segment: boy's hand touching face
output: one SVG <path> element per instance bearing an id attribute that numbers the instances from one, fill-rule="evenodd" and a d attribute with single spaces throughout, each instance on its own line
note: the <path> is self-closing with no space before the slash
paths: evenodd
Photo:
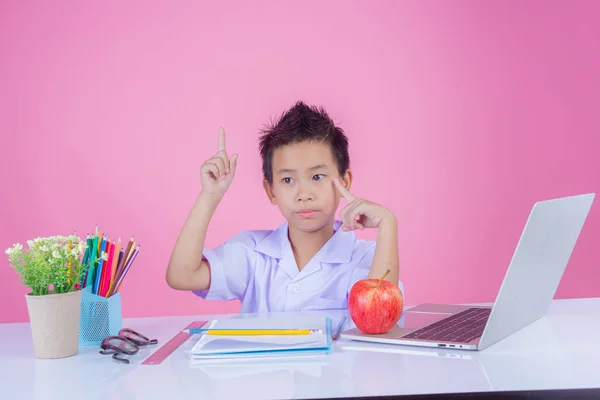
<path id="1" fill-rule="evenodd" d="M 213 195 L 222 195 L 227 191 L 232 181 L 236 168 L 238 155 L 234 154 L 231 158 L 227 157 L 225 135 L 223 128 L 219 128 L 218 141 L 218 148 L 216 153 L 201 166 L 201 174 L 202 192 Z"/>
<path id="2" fill-rule="evenodd" d="M 341 216 L 343 224 L 342 230 L 349 231 L 356 229 L 373 228 L 378 228 L 384 220 L 393 218 L 392 212 L 383 206 L 373 203 L 355 196 L 348 191 L 337 178 L 333 179 L 334 184 L 348 203 L 341 211 Z"/>

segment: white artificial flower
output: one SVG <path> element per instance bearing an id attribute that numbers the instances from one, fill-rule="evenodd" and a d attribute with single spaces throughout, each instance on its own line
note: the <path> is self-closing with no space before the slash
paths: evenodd
<path id="1" fill-rule="evenodd" d="M 7 249 L 6 249 L 5 253 L 10 256 L 13 252 L 14 250 L 13 248 L 9 248 Z"/>
<path id="2" fill-rule="evenodd" d="M 17 251 L 22 251 L 23 247 L 20 243 L 16 243 L 14 246 L 14 250 Z"/>
<path id="3" fill-rule="evenodd" d="M 102 252 L 101 257 L 104 261 L 107 261 L 108 259 L 108 254 L 106 252 Z"/>
<path id="4" fill-rule="evenodd" d="M 27 243 L 30 249 L 31 248 L 34 246 L 34 241 L 32 240 L 28 240 Z"/>
<path id="5" fill-rule="evenodd" d="M 53 257 L 56 258 L 61 258 L 61 254 L 56 250 L 55 249 L 52 253 Z"/>

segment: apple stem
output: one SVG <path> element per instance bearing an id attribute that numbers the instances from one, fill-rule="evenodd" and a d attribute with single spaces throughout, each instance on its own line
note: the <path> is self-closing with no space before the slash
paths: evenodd
<path id="1" fill-rule="evenodd" d="M 390 273 L 390 270 L 388 269 L 385 274 L 381 277 L 378 283 L 378 286 L 380 286 L 385 277 Z"/>

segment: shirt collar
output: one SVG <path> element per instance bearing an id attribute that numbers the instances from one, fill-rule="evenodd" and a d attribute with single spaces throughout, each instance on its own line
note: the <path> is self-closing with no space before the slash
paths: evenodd
<path id="1" fill-rule="evenodd" d="M 315 256 L 320 262 L 329 263 L 347 263 L 351 260 L 356 238 L 355 234 L 351 231 L 345 232 L 341 230 L 342 222 L 338 220 L 334 220 L 334 233 L 331 237 L 319 251 Z M 288 236 L 288 223 L 286 221 L 266 236 L 255 246 L 255 250 L 271 257 L 282 259 L 287 251 L 292 249 Z"/>

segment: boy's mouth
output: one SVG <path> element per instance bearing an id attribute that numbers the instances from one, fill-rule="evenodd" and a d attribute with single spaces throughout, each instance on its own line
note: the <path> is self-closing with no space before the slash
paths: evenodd
<path id="1" fill-rule="evenodd" d="M 314 216 L 318 211 L 313 209 L 302 209 L 304 210 L 299 210 L 297 213 L 300 217 L 305 218 L 310 218 Z"/>

